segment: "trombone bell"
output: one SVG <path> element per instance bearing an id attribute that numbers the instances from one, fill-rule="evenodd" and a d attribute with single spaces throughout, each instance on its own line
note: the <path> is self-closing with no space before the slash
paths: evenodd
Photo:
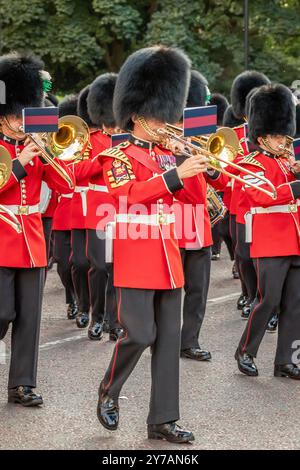
<path id="1" fill-rule="evenodd" d="M 88 146 L 89 138 L 89 128 L 84 120 L 77 116 L 68 115 L 59 119 L 58 125 L 60 129 L 56 132 L 48 134 L 46 138 L 46 145 L 49 149 L 52 155 L 60 160 L 67 161 L 72 161 L 81 157 Z"/>

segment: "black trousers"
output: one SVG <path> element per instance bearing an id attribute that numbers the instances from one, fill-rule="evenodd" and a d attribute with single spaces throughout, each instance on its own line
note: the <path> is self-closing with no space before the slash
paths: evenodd
<path id="1" fill-rule="evenodd" d="M 233 243 L 230 232 L 230 217 L 229 212 L 226 212 L 224 218 L 219 221 L 215 226 L 212 231 L 212 233 L 214 233 L 214 229 L 219 232 L 219 237 L 224 241 L 230 256 L 230 258 L 233 262 L 234 258 L 234 250 Z"/>
<path id="2" fill-rule="evenodd" d="M 293 346 L 294 341 L 299 340 L 300 336 L 300 256 L 287 256 L 285 257 L 263 258 L 258 258 L 254 260 L 258 281 L 258 294 L 256 298 L 246 327 L 241 339 L 239 346 L 240 351 L 248 353 L 255 357 L 257 353 L 271 315 L 276 311 L 280 311 L 279 318 L 277 350 L 275 360 L 275 364 L 284 364 L 292 362 L 292 356 L 294 351 Z"/>
<path id="3" fill-rule="evenodd" d="M 71 255 L 72 273 L 73 282 L 80 312 L 89 312 L 90 308 L 90 298 L 88 278 L 88 273 L 90 266 L 87 256 L 86 251 L 86 229 L 72 229 L 71 234 L 71 243 L 72 251 Z"/>
<path id="4" fill-rule="evenodd" d="M 247 289 L 243 276 L 240 263 L 241 263 L 240 257 L 237 252 L 236 248 L 237 244 L 237 230 L 236 215 L 234 215 L 230 214 L 230 232 L 232 240 L 234 251 L 234 256 L 236 264 L 236 267 L 238 271 L 241 284 L 242 294 L 246 296 L 248 295 L 247 290 Z"/>
<path id="5" fill-rule="evenodd" d="M 89 276 L 90 296 L 92 315 L 92 321 L 103 323 L 105 317 L 109 322 L 110 329 L 116 328 L 118 327 L 117 314 L 117 309 L 116 292 L 113 283 L 113 263 L 106 264 L 105 259 L 105 232 L 89 229 L 87 232 L 87 253 L 90 264 Z"/>
<path id="6" fill-rule="evenodd" d="M 57 263 L 57 271 L 62 283 L 65 288 L 66 300 L 66 304 L 70 304 L 77 300 L 76 297 L 73 282 L 71 268 L 71 231 L 66 230 L 66 231 L 53 231 L 54 241 L 54 258 Z"/>
<path id="7" fill-rule="evenodd" d="M 0 341 L 4 338 L 11 322 L 12 324 L 11 349 L 11 355 L 8 388 L 13 388 L 20 385 L 36 387 L 37 368 L 40 326 L 45 269 L 41 268 L 24 269 L 20 268 L 10 268 L 0 267 L 0 291 L 2 294 L 2 300 L 0 304 Z"/>
<path id="8" fill-rule="evenodd" d="M 221 250 L 222 240 L 218 227 L 221 221 L 217 223 L 211 228 L 213 241 L 212 250 L 212 254 L 220 254 Z"/>
<path id="9" fill-rule="evenodd" d="M 44 234 L 46 245 L 47 260 L 49 263 L 49 260 L 53 254 L 52 232 L 52 228 L 53 218 L 47 217 L 43 218 L 42 217 L 42 221 Z"/>
<path id="10" fill-rule="evenodd" d="M 185 293 L 183 308 L 183 323 L 181 335 L 181 349 L 195 348 L 199 348 L 199 336 L 205 313 L 210 279 L 211 255 L 211 251 L 210 247 L 206 247 L 199 250 L 189 250 L 181 249 L 181 254 L 185 279 L 185 283 L 184 287 Z"/>
<path id="11" fill-rule="evenodd" d="M 179 420 L 179 364 L 180 342 L 181 289 L 169 290 L 153 290 L 125 288 L 117 288 L 118 308 L 119 320 L 126 333 L 124 338 L 120 339 L 117 343 L 108 369 L 103 380 L 103 384 L 111 397 L 117 400 L 124 384 L 136 365 L 146 347 L 152 346 L 151 365 L 151 374 L 152 382 L 149 414 L 147 422 L 151 424 L 158 424 Z M 141 389 L 141 397 L 144 391 Z"/>
<path id="12" fill-rule="evenodd" d="M 249 300 L 249 304 L 253 302 L 256 296 L 257 286 L 257 277 L 252 258 L 250 256 L 250 244 L 245 242 L 246 233 L 244 224 L 236 223 L 237 233 L 237 237 L 236 252 L 239 259 L 239 264 L 242 275 L 243 280 L 246 286 L 248 296 Z"/>

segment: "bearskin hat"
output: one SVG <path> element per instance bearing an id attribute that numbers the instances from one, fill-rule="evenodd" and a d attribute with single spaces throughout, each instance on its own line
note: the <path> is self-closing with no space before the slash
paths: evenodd
<path id="1" fill-rule="evenodd" d="M 238 75 L 233 82 L 231 89 L 231 102 L 233 111 L 236 116 L 241 119 L 247 114 L 245 109 L 246 103 L 246 98 L 248 94 L 253 88 L 258 87 L 265 85 L 270 84 L 269 79 L 262 73 L 255 71 L 245 71 Z"/>
<path id="2" fill-rule="evenodd" d="M 77 106 L 77 115 L 83 119 L 89 127 L 96 127 L 98 126 L 94 123 L 93 123 L 88 113 L 87 102 L 87 98 L 89 93 L 90 87 L 90 85 L 87 85 L 86 87 L 81 90 L 78 97 Z"/>
<path id="3" fill-rule="evenodd" d="M 133 128 L 132 117 L 134 114 L 164 122 L 174 123 L 178 121 L 182 115 L 186 101 L 190 82 L 190 61 L 186 55 L 178 49 L 161 46 L 152 46 L 154 47 L 144 48 L 135 52 L 127 58 L 120 70 L 116 83 L 113 101 L 113 110 L 116 120 L 117 125 L 122 129 L 129 130 Z"/>
<path id="4" fill-rule="evenodd" d="M 281 84 L 277 84 L 273 85 L 266 85 L 259 88 L 252 96 L 250 102 L 249 117 L 248 115 L 249 138 L 252 143 L 257 143 L 257 137 L 263 137 L 267 135 L 285 135 L 294 136 L 296 129 L 296 108 L 291 91 L 285 86 Z"/>
<path id="5" fill-rule="evenodd" d="M 225 96 L 219 93 L 213 93 L 210 100 L 210 105 L 216 105 L 217 107 L 217 125 L 220 126 L 224 123 L 223 122 L 224 114 L 229 105 L 229 103 Z"/>
<path id="6" fill-rule="evenodd" d="M 225 111 L 223 119 L 223 126 L 229 127 L 231 128 L 236 127 L 244 123 L 244 120 L 236 117 L 234 113 L 231 105 L 229 105 Z"/>
<path id="7" fill-rule="evenodd" d="M 60 118 L 67 115 L 77 115 L 77 111 L 78 95 L 76 94 L 72 94 L 74 95 L 69 95 L 64 98 L 59 104 L 58 109 L 59 107 L 59 116 Z"/>
<path id="8" fill-rule="evenodd" d="M 299 138 L 300 136 L 300 104 L 299 102 L 296 106 L 296 131 L 295 138 Z"/>
<path id="9" fill-rule="evenodd" d="M 196 70 L 191 70 L 191 76 L 190 83 L 186 107 L 190 107 L 205 106 L 206 102 L 208 87 L 208 83 L 205 77 L 201 73 Z"/>
<path id="10" fill-rule="evenodd" d="M 22 54 L 14 52 L 0 57 L 0 81 L 4 83 L 5 88 L 6 104 L 0 104 L 0 116 L 6 116 L 10 115 L 21 116 L 23 108 L 30 107 L 42 107 L 44 94 L 43 89 L 43 80 L 41 74 L 45 64 L 39 58 L 29 54 Z"/>
<path id="11" fill-rule="evenodd" d="M 87 102 L 88 111 L 91 121 L 99 127 L 103 125 L 107 127 L 115 127 L 115 119 L 113 113 L 112 107 L 113 97 L 117 76 L 117 74 L 113 73 L 106 73 L 97 77 L 94 81 L 90 86 L 90 90 L 88 95 Z"/>

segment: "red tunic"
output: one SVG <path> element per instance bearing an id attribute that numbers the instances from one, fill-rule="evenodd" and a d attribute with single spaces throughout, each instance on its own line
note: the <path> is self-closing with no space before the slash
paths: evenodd
<path id="1" fill-rule="evenodd" d="M 129 154 L 137 151 L 147 159 L 156 159 L 157 154 L 165 157 L 172 155 L 169 151 L 156 146 L 148 149 L 138 147 L 128 143 L 117 147 L 122 151 L 118 158 L 109 151 L 105 155 L 111 155 L 103 160 L 103 173 L 108 188 L 115 201 L 117 215 L 116 230 L 114 242 L 114 285 L 120 287 L 150 289 L 170 289 L 183 287 L 184 277 L 178 242 L 175 233 L 175 220 L 172 207 L 175 198 L 182 201 L 194 203 L 203 201 L 202 196 L 194 192 L 195 186 L 194 177 L 184 181 L 184 189 L 179 190 L 172 193 L 166 182 L 167 177 L 175 174 L 176 170 L 167 171 L 161 174 L 152 171 Z M 138 214 L 145 216 L 143 221 L 134 222 L 131 214 Z M 157 223 L 161 216 L 166 223 Z M 148 222 L 150 214 L 152 222 Z"/>
<path id="2" fill-rule="evenodd" d="M 17 215 L 23 230 L 21 234 L 16 233 L 13 229 L 4 222 L 0 220 L 0 231 L 1 235 L 0 254 L 0 266 L 5 267 L 27 268 L 38 267 L 44 267 L 47 263 L 45 242 L 41 218 L 41 213 L 36 212 L 28 215 Z M 39 203 L 42 179 L 46 182 L 51 189 L 63 192 L 70 192 L 71 190 L 68 185 L 50 165 L 44 165 L 37 156 L 32 160 L 32 164 L 27 164 L 24 169 L 18 161 L 14 162 L 14 170 L 7 184 L 0 191 L 0 204 L 7 206 L 30 206 L 36 207 Z M 24 146 L 15 147 L 15 145 L 4 141 L 0 141 L 0 145 L 5 146 L 9 152 L 13 160 L 16 160 L 16 148 L 22 151 Z M 72 177 L 71 173 L 64 163 L 57 161 L 68 173 Z"/>
<path id="3" fill-rule="evenodd" d="M 254 152 L 251 156 L 259 163 L 255 165 L 246 163 L 245 166 L 259 175 L 263 175 L 273 183 L 277 190 L 277 199 L 275 200 L 256 189 L 254 189 L 249 186 L 245 185 L 244 189 L 249 199 L 251 210 L 260 212 L 261 208 L 272 208 L 277 212 L 273 213 L 255 213 L 252 217 L 252 232 L 251 257 L 270 257 L 296 255 L 300 255 L 300 238 L 299 217 L 296 204 L 289 182 L 294 181 L 295 177 L 290 170 L 288 159 L 282 158 L 274 158 L 261 153 Z M 265 184 L 258 181 L 253 180 L 261 187 L 267 189 L 271 189 Z M 249 177 L 245 176 L 245 182 L 247 182 Z M 246 227 L 249 228 L 248 221 Z"/>
<path id="4" fill-rule="evenodd" d="M 233 162 L 238 164 L 242 157 L 249 154 L 248 146 L 246 139 L 246 124 L 241 124 L 243 125 L 238 126 L 232 129 L 235 131 L 240 142 L 240 151 L 236 158 Z M 242 186 L 242 184 L 236 180 L 232 179 L 232 190 L 230 202 L 230 214 L 237 215 L 238 211 L 238 206 L 240 198 L 240 193 Z M 238 171 L 229 166 L 229 171 L 233 174 L 239 175 Z"/>

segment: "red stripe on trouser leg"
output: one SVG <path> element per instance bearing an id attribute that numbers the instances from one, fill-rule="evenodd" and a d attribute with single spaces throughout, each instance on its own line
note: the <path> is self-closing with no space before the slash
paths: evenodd
<path id="1" fill-rule="evenodd" d="M 125 330 L 126 332 L 123 338 L 119 338 L 117 341 L 114 352 L 114 355 L 112 368 L 109 381 L 107 385 L 104 387 L 106 391 L 111 385 L 114 377 L 114 376 L 119 348 L 121 341 L 127 339 L 127 331 Z M 118 322 L 122 327 L 121 318 L 121 311 L 120 313 L 121 305 L 121 290 L 119 287 L 119 299 L 117 309 Z"/>
<path id="2" fill-rule="evenodd" d="M 244 353 L 249 340 L 250 332 L 251 327 L 253 319 L 258 307 L 261 305 L 262 301 L 262 297 L 260 289 L 260 285 L 259 280 L 260 280 L 259 273 L 259 261 L 258 257 L 256 261 L 257 269 L 257 287 L 259 298 L 259 302 L 256 306 L 251 313 L 248 321 L 246 339 L 245 337 L 245 342 L 242 349 L 242 353 Z"/>

